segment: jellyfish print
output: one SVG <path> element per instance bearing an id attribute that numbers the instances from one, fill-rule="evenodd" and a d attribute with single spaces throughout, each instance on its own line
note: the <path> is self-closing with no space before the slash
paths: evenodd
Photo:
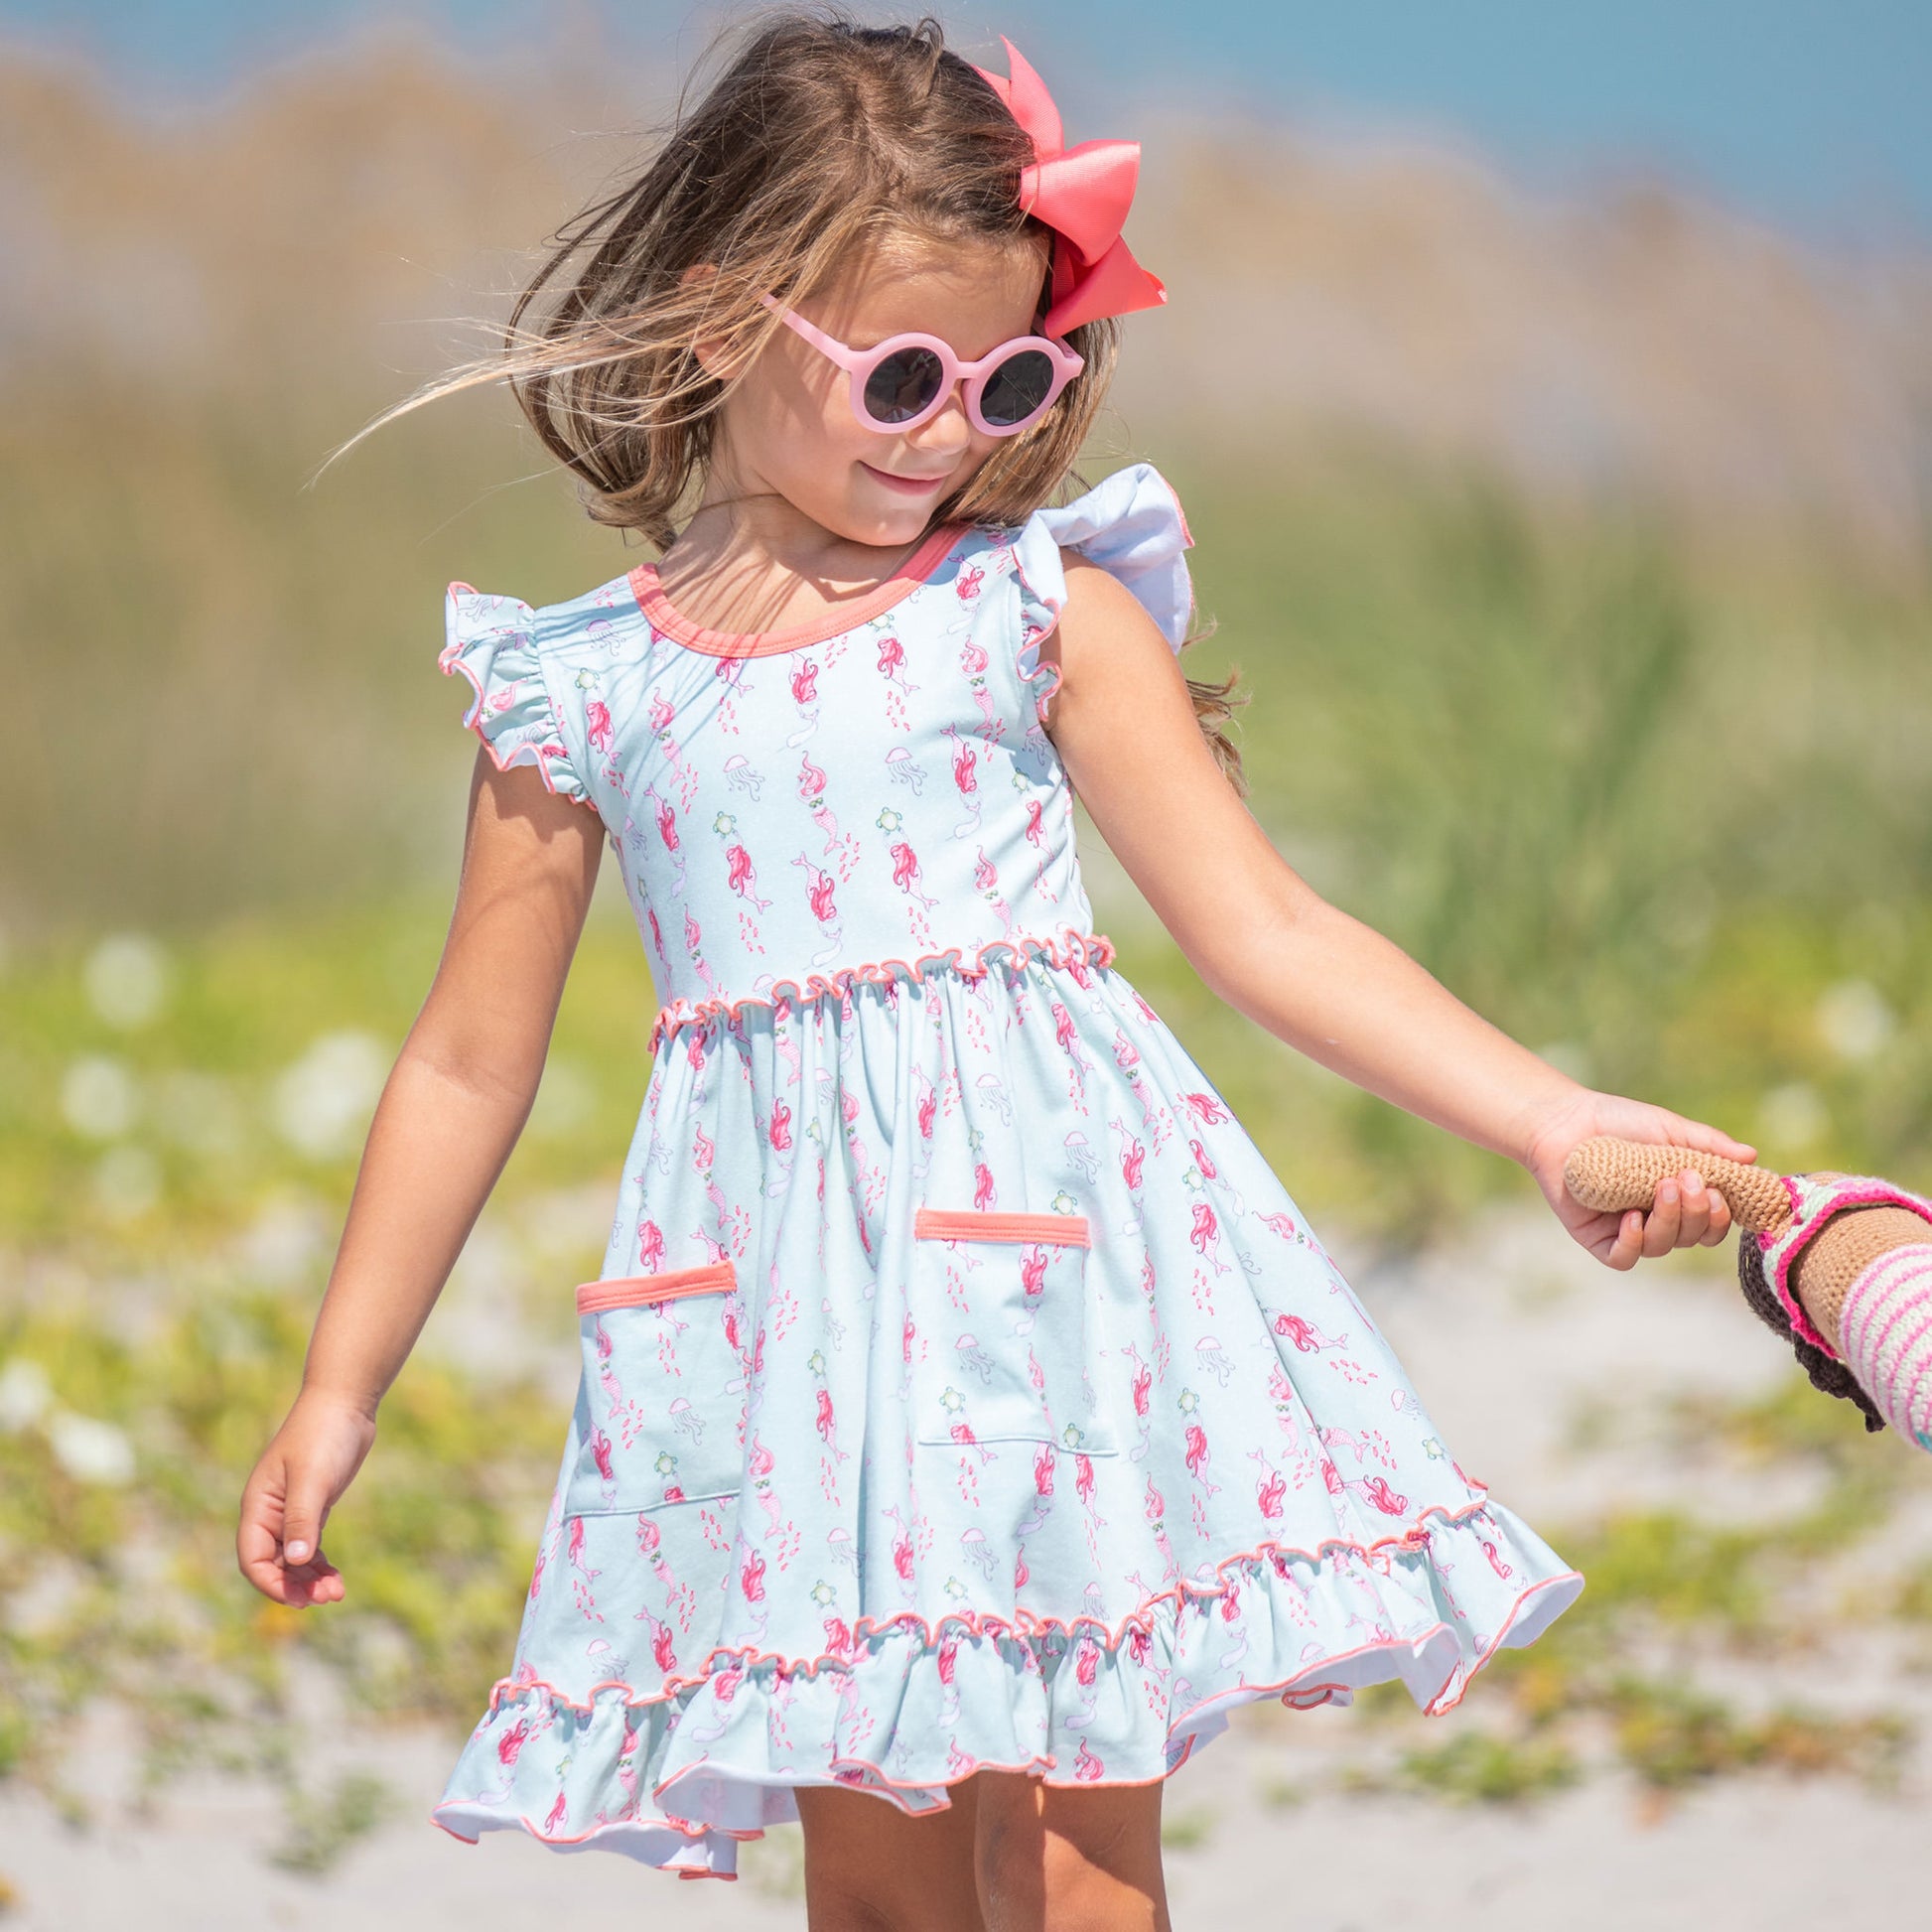
<path id="1" fill-rule="evenodd" d="M 758 803 L 764 778 L 743 754 L 734 754 L 725 760 L 724 769 L 727 785 L 732 790 L 744 792 L 754 804 Z"/>
<path id="2" fill-rule="evenodd" d="M 983 1531 L 975 1526 L 970 1526 L 961 1534 L 960 1543 L 963 1559 L 975 1568 L 989 1585 L 993 1581 L 997 1562 L 996 1552 Z"/>
<path id="3" fill-rule="evenodd" d="M 984 1385 L 991 1385 L 996 1363 L 972 1333 L 961 1333 L 955 1340 L 955 1355 L 963 1371 L 977 1374 Z"/>
<path id="4" fill-rule="evenodd" d="M 668 1414 L 675 1430 L 688 1439 L 693 1449 L 700 1446 L 707 1426 L 700 1412 L 686 1397 L 679 1396 L 672 1399 L 668 1406 Z"/>
<path id="5" fill-rule="evenodd" d="M 1098 1175 L 1098 1158 L 1085 1134 L 1076 1129 L 1065 1134 L 1063 1145 L 1068 1159 L 1083 1181 L 1091 1184 Z"/>
<path id="6" fill-rule="evenodd" d="M 905 746 L 896 746 L 886 754 L 885 761 L 890 783 L 906 786 L 916 798 L 921 795 L 926 773 L 924 767 Z"/>
<path id="7" fill-rule="evenodd" d="M 997 1117 L 1003 1126 L 1012 1127 L 1015 1117 L 1014 1105 L 1008 1087 L 996 1073 L 987 1072 L 979 1075 L 975 1081 L 976 1089 L 989 1111 Z"/>
<path id="8" fill-rule="evenodd" d="M 1198 1366 L 1213 1376 L 1222 1388 L 1227 1386 L 1234 1372 L 1235 1363 L 1228 1357 L 1219 1336 L 1209 1334 L 1201 1337 L 1196 1343 L 1195 1352 Z"/>

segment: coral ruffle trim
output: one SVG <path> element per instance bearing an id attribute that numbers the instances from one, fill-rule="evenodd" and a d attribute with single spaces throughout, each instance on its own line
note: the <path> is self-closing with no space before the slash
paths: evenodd
<path id="1" fill-rule="evenodd" d="M 807 974 L 803 980 L 778 979 L 762 992 L 738 998 L 721 997 L 698 1002 L 679 998 L 661 1007 L 650 1030 L 647 1050 L 654 1054 L 670 1035 L 687 1026 L 704 1025 L 722 1016 L 734 1022 L 745 1009 L 755 1007 L 778 1008 L 844 993 L 861 984 L 882 984 L 897 980 L 920 981 L 936 970 L 948 970 L 973 981 L 986 976 L 996 954 L 1006 953 L 1017 963 L 1035 956 L 1079 978 L 1090 968 L 1110 966 L 1116 953 L 1111 940 L 1101 933 L 1082 933 L 1069 927 L 1054 935 L 1025 935 L 988 941 L 977 947 L 954 946 L 910 960 L 894 959 L 859 964 L 827 974 Z"/>

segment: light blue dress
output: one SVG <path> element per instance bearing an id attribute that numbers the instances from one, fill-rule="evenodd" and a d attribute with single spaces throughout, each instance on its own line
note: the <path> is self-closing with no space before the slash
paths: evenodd
<path id="1" fill-rule="evenodd" d="M 1167 483 L 1142 465 L 1021 527 L 941 530 L 877 597 L 818 625 L 747 637 L 700 631 L 668 606 L 649 566 L 549 609 L 452 586 L 444 666 L 476 687 L 470 720 L 499 764 L 529 763 L 606 825 L 660 992 L 650 1073 L 600 1281 L 577 1290 L 584 1372 L 516 1650 L 435 1813 L 459 1837 L 514 1825 L 559 1848 L 604 1847 L 688 1875 L 733 1873 L 738 1841 L 795 1816 L 794 1787 L 840 1782 L 922 1813 L 977 1768 L 1025 1769 L 1054 1782 L 1143 1782 L 1169 1774 L 1243 1702 L 1346 1703 L 1357 1686 L 1398 1677 L 1427 1712 L 1447 1712 L 1496 1647 L 1528 1643 L 1575 1597 L 1583 1579 L 1451 1457 L 1374 1323 L 1210 1081 L 1113 962 L 1082 888 L 1068 779 L 1038 717 L 1054 673 L 1038 652 L 1064 599 L 1063 544 L 1121 577 L 1177 647 L 1187 619 L 1186 524 Z"/>

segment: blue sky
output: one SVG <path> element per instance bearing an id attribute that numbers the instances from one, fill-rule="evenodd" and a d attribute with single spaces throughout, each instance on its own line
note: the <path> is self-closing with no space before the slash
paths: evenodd
<path id="1" fill-rule="evenodd" d="M 1661 169 L 1756 213 L 1805 228 L 1841 232 L 1910 224 L 1932 234 L 1932 0 L 943 0 L 938 9 L 965 41 L 987 45 L 1004 30 L 1035 58 L 1070 109 L 1074 135 L 1132 131 L 1122 110 L 1146 95 L 1357 128 L 1420 126 L 1468 139 L 1514 170 L 1565 183 L 1634 166 Z M 0 0 L 0 33 L 85 52 L 132 87 L 192 99 L 222 90 L 265 63 L 292 59 L 370 19 L 410 15 L 491 64 L 533 47 L 571 16 L 601 15 L 617 47 L 661 73 L 704 39 L 702 14 L 677 0 L 311 0 L 299 7 L 247 0 Z"/>

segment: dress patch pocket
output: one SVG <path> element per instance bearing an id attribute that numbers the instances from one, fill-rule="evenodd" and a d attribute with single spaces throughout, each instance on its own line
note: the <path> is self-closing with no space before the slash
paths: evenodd
<path id="1" fill-rule="evenodd" d="M 1117 1453 L 1118 1444 L 1093 1382 L 1104 1346 L 1104 1319 L 1084 1280 L 1092 1236 L 1085 1216 L 920 1208 L 915 1212 L 914 1317 L 923 1344 L 912 1371 L 915 1443 L 965 1446 L 1006 1441 L 1036 1442 L 1094 1456 Z"/>
<path id="2" fill-rule="evenodd" d="M 739 1304 L 733 1263 L 589 1283 L 576 1290 L 584 1370 L 579 1399 L 580 1453 L 566 1483 L 565 1515 L 631 1513 L 740 1492 L 744 1450 L 739 1437 L 748 1381 L 738 1342 Z"/>

